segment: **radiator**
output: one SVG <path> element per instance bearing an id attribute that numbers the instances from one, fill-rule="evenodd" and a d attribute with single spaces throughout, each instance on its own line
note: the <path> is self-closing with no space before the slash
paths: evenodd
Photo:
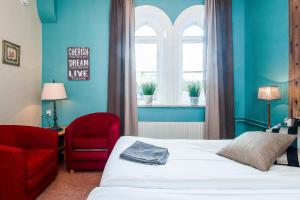
<path id="1" fill-rule="evenodd" d="M 162 139 L 203 139 L 204 137 L 204 122 L 139 122 L 138 124 L 139 132 L 140 133 L 138 133 L 140 137 L 144 137 Z"/>

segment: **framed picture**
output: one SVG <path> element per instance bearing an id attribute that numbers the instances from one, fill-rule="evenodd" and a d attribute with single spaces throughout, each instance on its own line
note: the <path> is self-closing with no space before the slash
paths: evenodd
<path id="1" fill-rule="evenodd" d="M 7 64 L 16 66 L 20 66 L 20 50 L 21 50 L 20 46 L 12 43 L 5 40 L 3 40 L 2 43 L 2 62 L 3 64 Z"/>

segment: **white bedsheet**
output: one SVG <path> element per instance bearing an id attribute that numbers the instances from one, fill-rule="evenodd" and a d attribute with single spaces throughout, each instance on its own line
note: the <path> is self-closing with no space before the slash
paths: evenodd
<path id="1" fill-rule="evenodd" d="M 300 198 L 300 192 L 296 190 L 260 190 L 256 191 L 252 190 L 184 190 L 152 189 L 137 188 L 115 187 L 98 187 L 93 190 L 89 195 L 88 200 L 283 200 L 288 199 L 295 200 Z"/>
<path id="2" fill-rule="evenodd" d="M 215 141 L 187 140 L 165 140 L 131 137 L 122 137 L 117 143 L 108 161 L 103 174 L 100 186 L 105 187 L 130 187 L 137 188 L 158 189 L 203 190 L 258 190 L 267 191 L 265 190 L 283 191 L 286 189 L 295 191 L 300 193 L 300 168 L 274 165 L 268 172 L 262 172 L 251 167 L 244 165 L 238 163 L 214 154 L 231 141 Z M 169 149 L 170 155 L 167 164 L 162 166 L 151 166 L 129 162 L 119 158 L 120 153 L 137 140 L 142 141 Z"/>

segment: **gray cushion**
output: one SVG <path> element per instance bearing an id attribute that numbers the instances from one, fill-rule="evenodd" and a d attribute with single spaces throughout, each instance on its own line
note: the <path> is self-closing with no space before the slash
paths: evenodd
<path id="1" fill-rule="evenodd" d="M 228 145 L 222 149 L 216 154 L 223 156 L 227 158 L 253 167 L 258 169 L 262 171 L 268 171 L 278 157 L 282 155 L 292 143 L 296 139 L 295 135 L 269 133 L 263 132 L 247 132 L 235 139 Z"/>

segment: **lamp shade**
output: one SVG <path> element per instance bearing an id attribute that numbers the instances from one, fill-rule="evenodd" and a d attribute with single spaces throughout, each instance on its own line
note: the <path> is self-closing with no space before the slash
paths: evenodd
<path id="1" fill-rule="evenodd" d="M 278 87 L 276 86 L 270 86 L 266 87 L 260 87 L 258 93 L 258 99 L 267 100 L 273 100 L 280 99 L 280 92 Z"/>
<path id="2" fill-rule="evenodd" d="M 63 83 L 45 83 L 43 87 L 41 98 L 43 100 L 57 100 L 66 99 L 67 97 L 66 91 Z"/>

